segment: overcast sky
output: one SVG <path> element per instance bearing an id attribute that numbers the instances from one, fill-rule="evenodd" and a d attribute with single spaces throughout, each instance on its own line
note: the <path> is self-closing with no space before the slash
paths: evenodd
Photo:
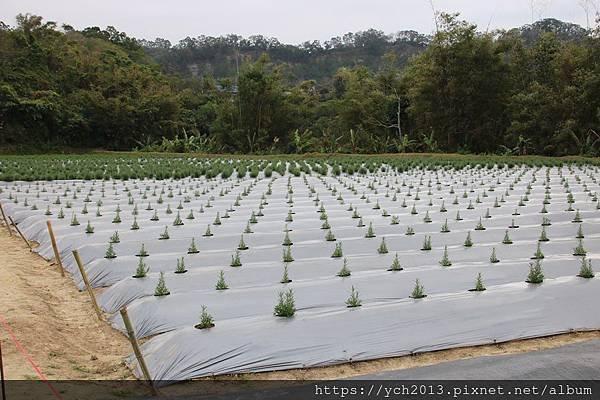
<path id="1" fill-rule="evenodd" d="M 431 33 L 433 29 L 432 9 L 428 0 L 93 0 L 0 0 L 0 20 L 14 26 L 14 17 L 19 13 L 33 13 L 60 24 L 67 23 L 77 28 L 112 25 L 133 37 L 151 39 L 161 37 L 176 42 L 188 36 L 210 35 L 214 36 L 235 33 L 247 36 L 254 34 L 277 37 L 281 42 L 297 44 L 309 40 L 324 40 L 350 32 L 374 28 L 390 33 L 402 30 L 416 30 L 423 33 Z M 433 0 L 436 8 L 443 11 L 460 12 L 463 18 L 475 23 L 484 31 L 488 25 L 493 29 L 519 26 L 532 22 L 531 0 Z M 535 19 L 551 17 L 587 26 L 586 15 L 578 0 L 538 0 L 533 15 Z M 590 0 L 598 4 L 599 0 Z"/>

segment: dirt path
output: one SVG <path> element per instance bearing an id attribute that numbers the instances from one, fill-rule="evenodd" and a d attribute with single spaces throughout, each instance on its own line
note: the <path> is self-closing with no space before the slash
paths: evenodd
<path id="1" fill-rule="evenodd" d="M 62 278 L 57 268 L 30 251 L 20 237 L 9 237 L 5 226 L 0 226 L 0 315 L 8 324 L 19 342 L 48 379 L 133 379 L 132 375 L 121 360 L 132 351 L 126 338 L 96 317 L 86 293 L 77 291 L 70 278 Z M 14 343 L 0 319 L 0 337 L 2 345 L 6 379 L 39 379 L 39 376 Z"/>

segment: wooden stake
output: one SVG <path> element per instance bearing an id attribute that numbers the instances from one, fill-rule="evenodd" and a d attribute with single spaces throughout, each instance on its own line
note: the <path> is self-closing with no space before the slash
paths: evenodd
<path id="1" fill-rule="evenodd" d="M 139 364 L 143 374 L 145 378 L 149 383 L 154 395 L 158 396 L 159 394 L 158 390 L 155 388 L 153 380 L 152 380 L 148 369 L 142 354 L 139 348 L 138 342 L 135 335 L 133 327 L 128 315 L 126 305 L 120 309 L 120 313 L 124 322 L 128 335 L 130 341 Z"/>
<path id="2" fill-rule="evenodd" d="M 0 377 L 2 393 L 2 399 L 5 400 L 7 399 L 6 393 L 5 380 L 3 364 L 2 352 L 2 348 L 1 341 L 0 342 Z"/>
<path id="3" fill-rule="evenodd" d="M 50 220 L 47 220 L 47 226 L 51 241 L 51 242 L 54 252 L 56 262 L 59 266 L 63 277 L 65 276 L 64 268 L 62 264 L 62 263 L 58 249 Z"/>
<path id="4" fill-rule="evenodd" d="M 28 246 L 31 252 L 32 248 L 32 247 L 28 240 L 26 239 L 18 227 L 14 222 L 12 218 L 9 216 L 8 218 L 17 231 L 18 233 Z"/>
<path id="5" fill-rule="evenodd" d="M 85 285 L 92 302 L 94 308 L 98 317 L 102 322 L 103 318 L 102 313 L 100 309 L 96 300 L 95 295 L 89 282 L 86 271 L 85 271 L 84 267 L 77 250 L 73 250 L 72 252 L 81 274 Z"/>
<path id="6" fill-rule="evenodd" d="M 8 221 L 4 211 L 1 202 L 0 204 L 0 210 L 3 218 L 8 230 L 10 236 L 12 236 L 12 231 L 10 227 L 10 225 Z"/>

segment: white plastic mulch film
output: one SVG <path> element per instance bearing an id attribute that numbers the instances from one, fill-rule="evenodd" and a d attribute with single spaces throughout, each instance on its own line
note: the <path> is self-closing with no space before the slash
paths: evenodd
<path id="1" fill-rule="evenodd" d="M 600 328 L 600 279 L 579 277 L 583 252 L 594 267 L 600 238 L 597 166 L 534 167 L 504 167 L 397 171 L 386 167 L 373 174 L 330 176 L 316 175 L 230 178 L 166 180 L 15 182 L 0 182 L 0 201 L 26 237 L 41 243 L 36 252 L 50 260 L 52 252 L 45 221 L 51 219 L 64 265 L 80 289 L 84 285 L 70 251 L 78 249 L 93 287 L 104 287 L 97 299 L 116 329 L 125 331 L 118 310 L 126 304 L 138 338 L 153 336 L 141 348 L 153 378 L 166 382 L 205 376 L 313 367 L 456 347 Z M 291 319 L 273 316 L 279 292 L 293 289 L 296 313 Z M 531 263 L 542 256 L 543 284 L 526 283 Z M 214 318 L 215 327 L 197 330 L 203 305 Z M 427 297 L 418 300 L 410 297 L 418 278 Z M 168 296 L 154 295 L 162 272 Z M 148 270 L 146 277 L 134 278 L 141 260 Z M 346 306 L 354 287 L 360 307 Z M 216 290 L 221 270 L 228 290 Z M 479 274 L 486 291 L 473 291 Z M 285 264 L 290 282 L 281 284 Z M 350 276 L 337 276 L 345 263 Z M 284 251 L 294 260 L 283 263 Z M 174 272 L 183 259 L 183 273 Z M 237 257 L 242 266 L 230 266 Z M 147 255 L 140 258 L 142 244 Z M 499 262 L 491 262 L 492 252 Z M 431 249 L 424 243 L 429 236 Z"/>

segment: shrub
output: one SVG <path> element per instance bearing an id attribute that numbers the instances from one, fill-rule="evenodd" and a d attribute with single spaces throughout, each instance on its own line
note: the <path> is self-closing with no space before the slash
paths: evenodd
<path id="1" fill-rule="evenodd" d="M 337 276 L 342 277 L 347 277 L 351 275 L 351 272 L 349 268 L 348 267 L 348 263 L 346 258 L 344 258 L 343 265 L 342 267 L 337 274 Z"/>
<path id="2" fill-rule="evenodd" d="M 418 299 L 426 297 L 425 291 L 423 286 L 420 282 L 419 279 L 416 279 L 414 288 L 412 292 L 410 297 L 414 299 Z"/>
<path id="3" fill-rule="evenodd" d="M 278 317 L 282 317 L 289 318 L 294 316 L 296 310 L 294 297 L 293 290 L 289 289 L 290 290 L 279 292 L 278 297 L 278 301 L 274 308 L 274 315 Z"/>
<path id="4" fill-rule="evenodd" d="M 226 283 L 224 276 L 224 272 L 222 269 L 219 273 L 219 276 L 215 287 L 217 291 L 218 290 L 225 290 L 229 288 L 227 284 Z"/>
<path id="5" fill-rule="evenodd" d="M 170 294 L 170 293 L 166 285 L 165 279 L 164 276 L 164 272 L 160 272 L 160 275 L 159 280 L 155 289 L 154 295 L 157 296 L 165 296 Z"/>
<path id="6" fill-rule="evenodd" d="M 544 276 L 542 268 L 540 259 L 536 259 L 535 262 L 531 262 L 530 264 L 529 273 L 526 281 L 527 283 L 538 284 L 542 283 L 544 279 Z"/>
<path id="7" fill-rule="evenodd" d="M 202 311 L 200 317 L 200 323 L 193 326 L 197 329 L 207 329 L 211 328 L 215 326 L 213 318 L 207 311 L 207 307 L 204 305 L 202 305 Z"/>
<path id="8" fill-rule="evenodd" d="M 358 292 L 353 285 L 351 288 L 351 294 L 349 298 L 347 299 L 345 303 L 348 308 L 352 308 L 359 307 L 362 305 Z"/>
<path id="9" fill-rule="evenodd" d="M 580 270 L 578 276 L 584 278 L 589 279 L 594 278 L 595 274 L 592 267 L 591 260 L 587 259 L 585 255 L 581 258 L 581 265 Z"/>
<path id="10" fill-rule="evenodd" d="M 141 278 L 146 277 L 147 274 L 149 270 L 149 268 L 145 263 L 141 257 L 138 262 L 138 265 L 135 272 L 134 278 Z"/>

